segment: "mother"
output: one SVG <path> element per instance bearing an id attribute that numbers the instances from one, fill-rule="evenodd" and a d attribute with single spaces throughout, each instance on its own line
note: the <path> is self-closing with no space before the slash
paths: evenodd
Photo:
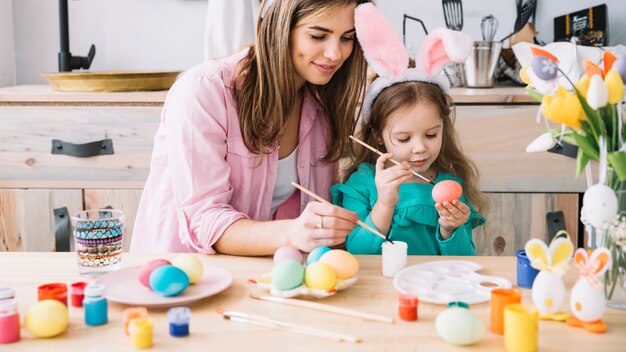
<path id="1" fill-rule="evenodd" d="M 189 70 L 174 85 L 167 96 L 155 140 L 150 172 L 140 203 L 131 244 L 131 251 L 172 252 L 192 251 L 210 254 L 215 252 L 238 255 L 269 255 L 281 246 L 290 245 L 307 252 L 318 246 L 331 246 L 343 243 L 358 219 L 356 214 L 341 208 L 316 202 L 290 185 L 294 181 L 329 200 L 329 187 L 337 180 L 338 160 L 347 146 L 348 136 L 354 129 L 357 103 L 362 97 L 366 77 L 366 66 L 361 49 L 355 39 L 354 8 L 366 0 L 264 0 L 257 30 L 256 44 L 228 58 L 203 64 Z"/>

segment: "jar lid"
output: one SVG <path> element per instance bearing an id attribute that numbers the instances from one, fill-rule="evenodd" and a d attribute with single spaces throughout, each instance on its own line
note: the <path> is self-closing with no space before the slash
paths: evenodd
<path id="1" fill-rule="evenodd" d="M 17 313 L 17 301 L 14 299 L 2 299 L 4 300 L 0 300 L 0 318 L 13 315 Z"/>
<path id="2" fill-rule="evenodd" d="M 100 284 L 90 284 L 85 287 L 84 291 L 84 295 L 87 297 L 102 296 L 104 293 L 104 289 L 105 289 L 104 285 Z"/>
<path id="3" fill-rule="evenodd" d="M 170 323 L 179 324 L 184 324 L 188 323 L 191 317 L 191 310 L 187 307 L 176 307 L 170 308 L 167 312 L 167 317 Z"/>
<path id="4" fill-rule="evenodd" d="M 7 299 L 14 298 L 15 294 L 15 292 L 14 288 L 10 287 L 0 287 L 0 299 Z"/>
<path id="5" fill-rule="evenodd" d="M 84 294 L 84 290 L 87 285 L 90 285 L 86 282 L 81 282 L 83 281 L 79 282 L 75 282 L 70 285 L 70 292 L 73 294 Z"/>
<path id="6" fill-rule="evenodd" d="M 134 334 L 144 334 L 152 332 L 153 324 L 152 319 L 148 317 L 143 317 L 141 318 L 134 318 L 130 320 L 128 328 L 129 333 Z"/>

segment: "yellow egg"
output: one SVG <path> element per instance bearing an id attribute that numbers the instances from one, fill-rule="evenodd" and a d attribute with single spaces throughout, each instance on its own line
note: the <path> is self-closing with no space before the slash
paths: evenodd
<path id="1" fill-rule="evenodd" d="M 308 287 L 312 288 L 325 290 L 329 290 L 334 288 L 336 283 L 336 274 L 334 269 L 328 265 L 320 262 L 316 262 L 306 267 L 305 276 L 305 283 Z"/>
<path id="2" fill-rule="evenodd" d="M 346 251 L 335 249 L 327 252 L 323 254 L 319 261 L 332 267 L 335 270 L 337 279 L 345 279 L 353 277 L 357 273 L 359 268 L 359 264 L 356 258 L 351 254 Z"/>
<path id="3" fill-rule="evenodd" d="M 26 312 L 24 322 L 25 328 L 35 336 L 45 338 L 52 337 L 61 334 L 67 328 L 69 321 L 68 308 L 63 304 L 56 300 L 42 300 L 31 306 Z"/>
<path id="4" fill-rule="evenodd" d="M 202 262 L 193 254 L 181 254 L 172 260 L 172 265 L 182 270 L 186 273 L 189 278 L 190 285 L 198 281 L 202 278 L 204 269 Z"/>

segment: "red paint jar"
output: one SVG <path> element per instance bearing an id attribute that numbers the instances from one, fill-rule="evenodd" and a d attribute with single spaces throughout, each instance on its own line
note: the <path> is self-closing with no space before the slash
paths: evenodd
<path id="1" fill-rule="evenodd" d="M 84 288 L 89 284 L 86 282 L 75 282 L 70 285 L 70 298 L 71 304 L 73 307 L 77 307 L 79 308 L 83 307 L 84 292 Z"/>
<path id="2" fill-rule="evenodd" d="M 398 312 L 399 316 L 402 320 L 409 321 L 416 321 L 418 318 L 418 309 L 417 311 L 419 301 L 417 296 L 408 294 L 399 294 L 398 297 Z"/>
<path id="3" fill-rule="evenodd" d="M 0 299 L 0 344 L 10 343 L 18 341 L 20 338 L 20 320 L 17 308 L 17 301 L 11 298 L 9 299 Z"/>
<path id="4" fill-rule="evenodd" d="M 67 306 L 67 285 L 63 283 L 49 283 L 51 284 L 46 284 L 38 286 L 38 300 L 40 301 L 48 299 L 51 299 L 59 301 Z"/>

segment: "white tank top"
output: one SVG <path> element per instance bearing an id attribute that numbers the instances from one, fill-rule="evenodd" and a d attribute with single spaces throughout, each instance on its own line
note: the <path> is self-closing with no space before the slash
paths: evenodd
<path id="1" fill-rule="evenodd" d="M 278 160 L 277 176 L 276 179 L 272 198 L 270 215 L 273 215 L 277 207 L 289 198 L 294 193 L 295 189 L 290 182 L 298 182 L 297 167 L 297 153 L 298 147 L 296 147 L 292 153 L 286 157 Z"/>

